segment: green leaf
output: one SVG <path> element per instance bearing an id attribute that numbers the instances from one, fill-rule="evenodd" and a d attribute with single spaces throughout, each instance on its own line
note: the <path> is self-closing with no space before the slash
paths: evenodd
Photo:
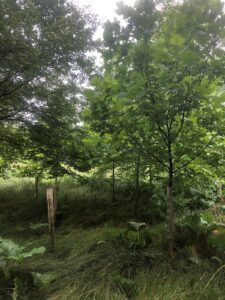
<path id="1" fill-rule="evenodd" d="M 30 274 L 32 274 L 34 281 L 35 285 L 39 287 L 47 286 L 51 284 L 57 277 L 57 274 L 53 272 L 43 273 L 33 272 Z"/>
<path id="2" fill-rule="evenodd" d="M 199 260 L 196 256 L 192 256 L 188 258 L 188 261 L 194 264 L 197 264 L 198 266 L 199 262 Z"/>
<path id="3" fill-rule="evenodd" d="M 184 44 L 185 40 L 181 35 L 174 33 L 171 35 L 170 42 L 170 44 L 176 46 L 182 46 Z"/>
<path id="4" fill-rule="evenodd" d="M 32 249 L 31 251 L 24 251 L 25 249 L 25 247 L 20 246 L 12 241 L 6 239 L 0 238 L 0 257 L 1 261 L 8 261 L 12 260 L 13 261 L 18 261 L 18 262 L 24 259 L 25 258 L 30 257 L 37 254 L 42 254 L 45 252 L 46 248 L 42 246 L 42 247 Z"/>
<path id="5" fill-rule="evenodd" d="M 24 253 L 21 255 L 23 258 L 28 257 L 30 257 L 37 254 L 43 254 L 45 252 L 46 248 L 42 246 L 42 247 L 32 249 L 31 251 Z"/>
<path id="6" fill-rule="evenodd" d="M 34 230 L 40 229 L 41 228 L 49 226 L 48 225 L 48 223 L 38 223 L 36 224 L 30 224 L 30 228 Z"/>
<path id="7" fill-rule="evenodd" d="M 147 226 L 147 224 L 145 223 L 129 222 L 128 225 L 128 230 L 133 231 L 139 232 L 140 230 Z"/>

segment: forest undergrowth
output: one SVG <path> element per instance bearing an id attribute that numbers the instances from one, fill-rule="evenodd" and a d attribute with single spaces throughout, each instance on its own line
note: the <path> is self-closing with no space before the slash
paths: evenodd
<path id="1" fill-rule="evenodd" d="M 8 201 L 2 201 L 0 218 L 1 222 L 1 239 L 0 247 L 7 248 L 7 241 L 12 241 L 16 244 L 6 251 L 14 252 L 14 256 L 8 254 L 8 276 L 5 276 L 4 267 L 1 261 L 0 290 L 1 299 L 47 299 L 51 300 L 72 299 L 95 299 L 99 300 L 112 299 L 172 299 L 225 299 L 224 277 L 225 273 L 224 265 L 225 235 L 222 210 L 214 213 L 215 205 L 210 209 L 202 210 L 195 214 L 189 214 L 185 219 L 180 216 L 176 218 L 175 226 L 176 256 L 174 260 L 168 259 L 167 250 L 166 227 L 163 222 L 147 222 L 145 214 L 142 219 L 134 221 L 144 221 L 147 225 L 139 231 L 127 225 L 133 220 L 128 209 L 121 218 L 120 224 L 115 217 L 117 210 L 110 214 L 105 212 L 107 204 L 103 205 L 107 195 L 107 191 L 98 198 L 97 192 L 91 195 L 96 200 L 92 207 L 88 187 L 74 186 L 68 181 L 62 186 L 62 192 L 67 186 L 66 193 L 61 192 L 59 199 L 59 215 L 56 224 L 56 244 L 55 251 L 50 251 L 48 243 L 48 231 L 46 207 L 44 190 L 49 183 L 43 183 L 39 203 L 30 202 L 33 189 L 30 181 L 13 181 L 14 190 L 9 186 L 1 187 L 1 198 L 9 196 Z M 66 210 L 70 204 L 68 195 L 78 198 L 72 201 L 74 210 L 66 217 Z M 31 251 L 45 247 L 44 253 L 27 255 Z M 17 247 L 25 247 L 21 250 L 12 250 Z M 93 211 L 91 216 L 91 211 L 87 211 L 87 207 Z M 21 254 L 25 253 L 24 258 Z"/>

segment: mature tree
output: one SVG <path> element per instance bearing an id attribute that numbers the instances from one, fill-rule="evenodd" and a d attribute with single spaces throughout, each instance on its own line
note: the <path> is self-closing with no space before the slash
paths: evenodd
<path id="1" fill-rule="evenodd" d="M 39 103 L 42 103 L 42 107 L 36 115 L 36 119 L 27 120 L 27 126 L 29 134 L 29 141 L 30 145 L 27 147 L 26 156 L 31 158 L 33 160 L 40 161 L 42 165 L 42 169 L 48 172 L 49 175 L 55 178 L 66 174 L 73 173 L 73 170 L 87 170 L 89 166 L 89 153 L 88 148 L 84 149 L 85 146 L 83 140 L 85 138 L 86 134 L 84 130 L 80 125 L 79 113 L 78 111 L 79 99 L 73 93 L 74 89 L 70 85 L 60 84 L 58 80 L 58 86 L 51 90 L 43 89 L 38 96 Z"/>
<path id="2" fill-rule="evenodd" d="M 76 171 L 87 171 L 91 165 L 91 150 L 88 144 L 87 146 L 84 140 L 87 136 L 85 130 L 81 127 L 79 115 L 79 97 L 73 94 L 75 88 L 69 84 L 63 83 L 58 79 L 56 86 L 50 85 L 49 81 L 47 85 L 43 84 L 36 94 L 36 100 L 39 105 L 38 110 L 34 109 L 30 111 L 30 115 L 24 123 L 24 129 L 23 150 L 21 154 L 17 159 L 20 162 L 14 166 L 18 169 L 17 174 L 20 176 L 33 177 L 35 180 L 35 199 L 38 199 L 39 183 L 42 178 L 48 178 L 55 179 L 55 187 L 56 193 L 59 188 L 59 177 L 63 177 L 66 174 L 76 176 Z M 49 85 L 52 88 L 48 89 Z"/>
<path id="3" fill-rule="evenodd" d="M 20 118 L 22 112 L 28 112 L 34 98 L 35 89 L 42 81 L 48 81 L 49 76 L 65 77 L 69 76 L 76 82 L 79 76 L 82 76 L 81 72 L 90 65 L 86 58 L 85 53 L 93 48 L 94 44 L 92 39 L 92 35 L 95 29 L 95 24 L 92 16 L 86 13 L 68 1 L 62 0 L 34 0 L 30 1 L 26 0 L 19 1 L 11 0 L 0 0 L 0 26 L 1 30 L 0 39 L 0 98 L 1 102 L 0 109 L 0 121 L 13 120 Z"/>
<path id="4" fill-rule="evenodd" d="M 0 105 L 1 157 L 5 156 L 7 149 L 24 149 L 27 144 L 29 134 L 25 132 L 26 142 L 15 136 L 16 131 L 20 133 L 27 128 L 33 140 L 35 134 L 40 146 L 42 136 L 43 148 L 47 141 L 50 147 L 50 141 L 60 135 L 60 124 L 53 120 L 62 117 L 56 115 L 60 110 L 59 104 L 62 100 L 61 109 L 67 100 L 60 90 L 67 89 L 67 85 L 70 84 L 70 93 L 77 94 L 79 86 L 85 75 L 91 71 L 92 65 L 91 59 L 87 56 L 87 52 L 92 50 L 95 46 L 92 36 L 96 27 L 95 18 L 88 12 L 84 11 L 72 3 L 65 0 L 20 0 L 0 0 Z M 48 119 L 51 124 L 45 128 L 45 134 L 40 128 L 44 129 L 43 123 L 40 125 L 40 119 Z M 56 162 L 58 157 L 53 155 L 55 148 L 52 142 L 52 151 L 48 151 Z M 6 165 L 17 159 L 16 155 L 12 155 Z M 57 87 L 58 87 L 59 97 L 52 97 Z M 15 139 L 9 137 L 9 132 L 13 132 Z M 64 108 L 64 117 L 66 119 L 66 112 Z M 34 144 L 30 144 L 32 150 Z M 53 170 L 53 162 L 50 166 Z"/>

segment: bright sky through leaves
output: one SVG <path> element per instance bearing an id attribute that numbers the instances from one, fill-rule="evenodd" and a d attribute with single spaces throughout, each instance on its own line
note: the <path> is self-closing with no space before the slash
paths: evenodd
<path id="1" fill-rule="evenodd" d="M 89 5 L 90 5 L 92 11 L 100 17 L 98 18 L 105 20 L 105 19 L 109 19 L 112 20 L 116 15 L 115 11 L 116 7 L 116 3 L 121 2 L 118 0 L 77 0 L 78 4 L 82 6 Z M 126 4 L 133 5 L 135 1 L 136 0 L 124 0 L 123 2 Z"/>
<path id="2" fill-rule="evenodd" d="M 112 21 L 117 16 L 115 11 L 117 6 L 117 3 L 121 1 L 122 0 L 72 0 L 76 3 L 78 3 L 78 5 L 82 7 L 89 6 L 91 11 L 95 14 L 96 14 L 99 20 L 104 22 L 108 19 Z M 102 38 L 103 34 L 103 29 L 102 25 L 100 25 L 97 30 L 95 36 L 95 38 Z M 97 65 L 101 65 L 102 63 L 100 56 L 97 52 L 95 53 L 91 52 L 93 56 L 94 54 Z M 133 6 L 133 4 L 137 1 L 135 0 L 123 0 L 124 3 Z"/>

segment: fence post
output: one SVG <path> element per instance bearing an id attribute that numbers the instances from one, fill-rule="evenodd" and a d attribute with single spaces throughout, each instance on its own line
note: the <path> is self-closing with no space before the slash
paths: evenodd
<path id="1" fill-rule="evenodd" d="M 52 188 L 47 188 L 47 199 L 48 215 L 49 233 L 49 237 L 50 247 L 53 251 L 55 247 L 55 211 L 54 194 L 54 189 Z"/>

